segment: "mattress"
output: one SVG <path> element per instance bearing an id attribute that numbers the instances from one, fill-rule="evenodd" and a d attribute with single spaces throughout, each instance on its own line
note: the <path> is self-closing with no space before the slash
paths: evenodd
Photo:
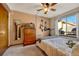
<path id="1" fill-rule="evenodd" d="M 67 44 L 66 43 L 70 40 L 72 40 L 67 38 L 61 37 L 56 37 L 52 36 L 54 37 L 47 37 L 42 40 L 42 42 L 43 42 L 48 45 L 52 47 L 53 49 L 53 47 L 57 49 L 62 52 L 68 56 L 72 55 L 72 52 L 73 48 L 69 48 Z M 77 41 L 72 41 L 75 43 L 77 43 Z"/>

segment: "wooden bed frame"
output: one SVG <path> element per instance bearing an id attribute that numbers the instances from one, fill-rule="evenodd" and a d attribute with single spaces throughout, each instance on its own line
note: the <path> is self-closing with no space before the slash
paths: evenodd
<path id="1" fill-rule="evenodd" d="M 35 44 L 40 48 L 49 56 L 66 56 L 66 54 L 61 51 L 60 51 L 57 49 L 53 47 L 52 47 L 49 45 L 41 41 L 40 43 L 38 42 Z"/>
<path id="2" fill-rule="evenodd" d="M 51 45 L 46 43 L 46 42 L 41 39 L 38 39 L 36 43 L 37 46 L 42 50 L 49 56 L 79 56 L 79 41 L 78 43 L 79 40 L 77 38 L 76 44 L 73 48 L 72 52 L 68 52 L 68 55 L 66 51 L 58 49 L 58 48 L 53 45 L 52 47 Z M 68 38 L 67 36 L 67 39 L 71 39 L 74 40 L 74 38 Z M 70 55 L 70 53 L 71 53 L 71 54 Z"/>

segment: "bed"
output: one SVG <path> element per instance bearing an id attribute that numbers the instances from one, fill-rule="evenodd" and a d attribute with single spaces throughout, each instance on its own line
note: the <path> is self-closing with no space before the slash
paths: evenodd
<path id="1" fill-rule="evenodd" d="M 73 40 L 74 43 L 78 43 L 78 41 L 77 41 L 74 39 L 73 39 L 66 37 L 54 36 L 50 36 L 52 37 L 47 37 L 41 38 L 41 42 L 37 42 L 37 46 L 43 50 L 48 56 L 68 56 L 75 55 L 73 53 L 74 45 L 73 48 L 68 48 L 70 47 L 66 44 L 69 40 Z"/>

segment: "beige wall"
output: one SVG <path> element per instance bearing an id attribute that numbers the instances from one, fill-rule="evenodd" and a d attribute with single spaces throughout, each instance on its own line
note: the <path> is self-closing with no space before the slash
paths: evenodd
<path id="1" fill-rule="evenodd" d="M 78 39 L 79 37 L 79 11 L 76 15 L 77 19 L 77 33 L 76 31 L 77 34 Z"/>
<path id="2" fill-rule="evenodd" d="M 50 19 L 50 22 L 51 34 L 53 37 L 55 34 L 55 20 L 54 19 Z"/>
<path id="3" fill-rule="evenodd" d="M 54 17 L 50 19 L 50 23 L 51 33 L 52 36 L 58 35 L 57 23 L 57 21 L 58 17 Z"/>
<path id="4" fill-rule="evenodd" d="M 10 18 L 9 22 L 10 26 L 8 27 L 10 27 L 9 40 L 9 45 L 20 44 L 18 43 L 23 43 L 23 39 L 17 40 L 15 40 L 15 31 L 13 23 L 15 20 L 19 20 L 23 23 L 31 23 L 31 22 L 35 24 L 36 26 L 36 33 L 37 39 L 39 36 L 43 36 L 48 35 L 49 32 L 47 31 L 42 32 L 39 27 L 41 19 L 44 19 L 42 20 L 47 21 L 48 25 L 47 25 L 49 28 L 49 22 L 48 18 L 40 17 L 41 16 L 36 16 L 29 14 L 16 11 L 11 11 L 10 14 Z"/>

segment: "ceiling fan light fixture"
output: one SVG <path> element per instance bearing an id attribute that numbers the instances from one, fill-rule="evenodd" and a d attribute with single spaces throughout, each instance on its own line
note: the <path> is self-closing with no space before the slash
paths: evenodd
<path id="1" fill-rule="evenodd" d="M 44 8 L 45 13 L 47 10 L 48 12 L 48 8 Z"/>
<path id="2" fill-rule="evenodd" d="M 38 9 L 37 11 L 39 11 L 43 10 L 45 15 L 46 14 L 48 14 L 46 13 L 50 10 L 52 11 L 56 11 L 56 10 L 53 6 L 57 4 L 58 3 L 41 3 L 42 7 L 42 9 Z"/>

